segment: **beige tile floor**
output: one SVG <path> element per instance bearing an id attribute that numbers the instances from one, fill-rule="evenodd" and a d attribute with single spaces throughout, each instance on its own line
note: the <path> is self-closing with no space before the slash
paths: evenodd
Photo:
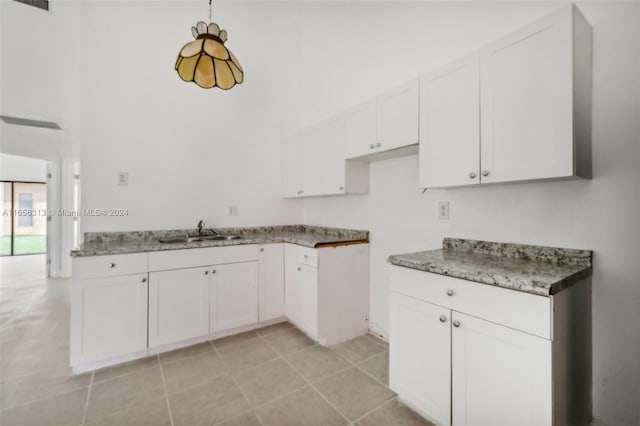
<path id="1" fill-rule="evenodd" d="M 283 323 L 81 375 L 72 376 L 68 364 L 69 332 L 69 279 L 45 279 L 44 255 L 0 259 L 0 424 L 4 426 L 59 425 L 229 425 L 370 425 L 393 426 L 431 424 L 402 405 L 388 386 L 388 345 L 370 336 L 362 336 L 331 348 L 325 348 L 317 345 L 289 323 Z"/>

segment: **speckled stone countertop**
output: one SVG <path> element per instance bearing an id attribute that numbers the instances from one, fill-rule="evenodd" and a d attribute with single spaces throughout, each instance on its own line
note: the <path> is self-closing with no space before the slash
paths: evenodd
<path id="1" fill-rule="evenodd" d="M 95 233 L 86 233 L 84 242 L 79 249 L 71 252 L 71 256 L 77 257 L 146 252 L 169 250 L 253 244 L 284 243 L 290 243 L 313 248 L 358 243 L 368 243 L 369 231 L 320 227 L 301 225 L 256 227 L 246 228 L 216 228 L 217 233 L 225 235 L 239 235 L 242 239 L 227 241 L 201 241 L 185 243 L 160 243 L 158 239 L 181 237 L 194 234 L 194 230 L 146 231 Z"/>
<path id="2" fill-rule="evenodd" d="M 534 246 L 471 240 L 444 238 L 442 249 L 390 256 L 388 260 L 391 264 L 486 284 L 544 296 L 553 295 L 585 277 L 590 273 L 592 262 L 592 251 Z"/>

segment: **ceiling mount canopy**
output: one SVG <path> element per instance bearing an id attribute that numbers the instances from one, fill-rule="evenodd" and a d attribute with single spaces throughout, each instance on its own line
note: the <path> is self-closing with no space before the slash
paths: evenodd
<path id="1" fill-rule="evenodd" d="M 188 43 L 181 49 L 174 67 L 183 81 L 195 83 L 202 88 L 208 88 L 219 87 L 225 91 L 244 81 L 244 72 L 239 62 L 235 56 L 224 44 L 227 40 L 227 30 L 221 30 L 217 24 L 211 22 L 211 11 L 212 1 L 209 0 L 209 24 L 200 21 L 192 29 L 192 33 L 195 40 Z"/>

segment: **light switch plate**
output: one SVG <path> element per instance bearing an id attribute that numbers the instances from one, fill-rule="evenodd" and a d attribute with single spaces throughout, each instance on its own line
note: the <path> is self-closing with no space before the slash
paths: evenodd
<path id="1" fill-rule="evenodd" d="M 443 220 L 448 220 L 450 215 L 449 210 L 450 204 L 449 206 L 449 201 L 440 201 L 438 204 L 438 219 Z"/>

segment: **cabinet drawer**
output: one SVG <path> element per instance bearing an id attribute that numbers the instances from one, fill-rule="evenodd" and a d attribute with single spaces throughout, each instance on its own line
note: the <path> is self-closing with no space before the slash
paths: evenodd
<path id="1" fill-rule="evenodd" d="M 551 339 L 551 298 L 488 285 L 421 271 L 395 266 L 390 266 L 390 291 L 402 294 L 442 306 L 463 313 L 481 318 L 516 329 L 548 339 Z"/>
<path id="2" fill-rule="evenodd" d="M 116 276 L 143 273 L 147 273 L 148 265 L 148 253 L 137 253 L 135 254 L 111 255 L 101 256 L 79 257 L 73 258 L 72 268 L 74 279 L 94 278 Z"/>
<path id="3" fill-rule="evenodd" d="M 318 252 L 316 249 L 305 247 L 298 247 L 298 263 L 299 263 L 314 267 L 318 267 Z"/>
<path id="4" fill-rule="evenodd" d="M 175 250 L 153 252 L 149 253 L 149 271 L 156 271 L 204 266 L 252 261 L 256 261 L 258 257 L 258 252 L 257 245 L 252 244 L 250 245 L 243 245 Z"/>

